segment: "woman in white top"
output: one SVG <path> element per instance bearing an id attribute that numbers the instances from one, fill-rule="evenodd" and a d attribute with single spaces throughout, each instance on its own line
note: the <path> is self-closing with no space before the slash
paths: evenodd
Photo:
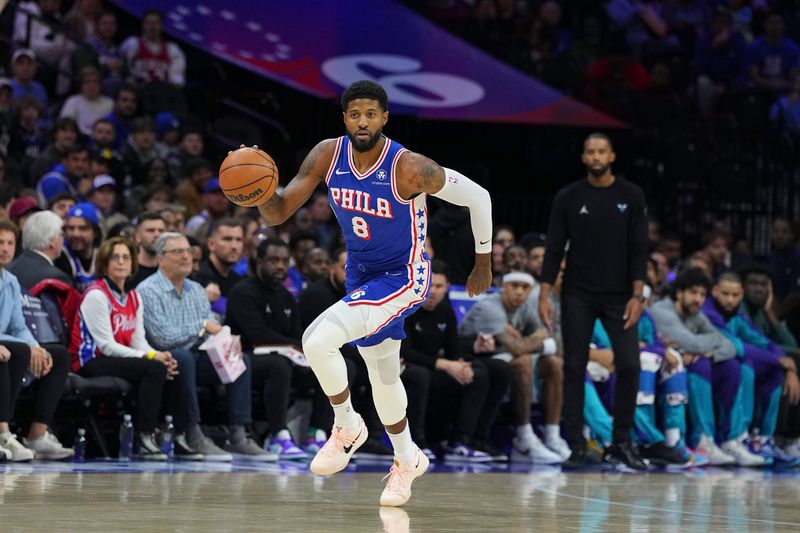
<path id="1" fill-rule="evenodd" d="M 60 112 L 60 116 L 73 118 L 77 122 L 80 132 L 85 135 L 90 136 L 95 122 L 113 111 L 114 103 L 110 97 L 102 95 L 102 84 L 103 80 L 101 72 L 95 66 L 85 66 L 80 73 L 80 92 L 67 98 Z"/>
<path id="2" fill-rule="evenodd" d="M 180 387 L 176 361 L 170 353 L 155 350 L 147 343 L 143 322 L 143 306 L 136 290 L 125 291 L 125 284 L 137 266 L 136 251 L 132 243 L 121 237 L 114 237 L 104 242 L 97 253 L 96 267 L 99 280 L 86 288 L 74 328 L 70 348 L 73 358 L 73 370 L 84 377 L 115 376 L 126 380 L 138 387 L 136 425 L 137 433 L 135 455 L 144 459 L 165 460 L 153 436 L 164 396 L 165 413 L 175 416 L 176 426 L 184 426 L 185 418 L 180 400 Z"/>

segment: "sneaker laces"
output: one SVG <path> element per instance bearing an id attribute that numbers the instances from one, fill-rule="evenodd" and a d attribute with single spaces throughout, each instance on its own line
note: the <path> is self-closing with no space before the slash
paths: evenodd
<path id="1" fill-rule="evenodd" d="M 400 467 L 397 463 L 394 463 L 391 468 L 389 473 L 382 478 L 382 482 L 388 478 L 385 490 L 392 492 L 400 492 L 398 489 L 402 486 L 408 486 L 407 472 Z"/>
<path id="2" fill-rule="evenodd" d="M 344 453 L 344 447 L 350 443 L 346 440 L 343 434 L 345 429 L 338 427 L 334 427 L 330 438 L 319 452 L 326 456 L 331 457 L 338 453 Z"/>

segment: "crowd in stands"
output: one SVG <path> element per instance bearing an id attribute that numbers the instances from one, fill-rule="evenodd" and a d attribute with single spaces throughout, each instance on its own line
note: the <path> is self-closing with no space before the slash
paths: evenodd
<path id="1" fill-rule="evenodd" d="M 255 209 L 237 208 L 224 197 L 215 170 L 219 160 L 205 145 L 207 130 L 198 118 L 146 106 L 143 97 L 180 91 L 185 82 L 186 58 L 178 45 L 163 38 L 161 13 L 143 15 L 141 33 L 118 42 L 116 16 L 95 0 L 76 0 L 62 17 L 62 0 L 38 0 L 18 4 L 7 77 L 0 82 L 0 460 L 66 460 L 71 427 L 55 415 L 71 379 L 113 376 L 131 384 L 137 457 L 164 461 L 158 441 L 165 414 L 174 418 L 178 459 L 229 461 L 236 455 L 264 461 L 312 457 L 324 443 L 333 421 L 331 407 L 309 368 L 286 356 L 302 351 L 302 332 L 321 312 L 343 296 L 347 255 L 324 190 L 318 190 L 290 221 L 268 228 Z M 650 224 L 649 309 L 640 323 L 642 373 L 634 436 L 645 457 L 660 466 L 797 464 L 800 460 L 800 348 L 800 250 L 792 220 L 776 218 L 770 255 L 760 258 L 722 222 L 711 225 L 700 250 L 684 250 L 681 239 L 653 219 Z M 493 245 L 494 292 L 476 300 L 463 296 L 474 248 L 466 211 L 431 201 L 428 253 L 434 260 L 430 298 L 407 322 L 401 352 L 411 434 L 427 455 L 450 461 L 562 463 L 570 454 L 559 428 L 563 391 L 562 343 L 556 304 L 555 330 L 544 329 L 537 312 L 538 283 L 544 256 L 544 235 L 497 225 Z M 800 26 L 783 11 L 768 12 L 769 2 L 611 1 L 601 19 L 588 17 L 580 33 L 562 26 L 559 2 L 486 1 L 449 3 L 436 16 L 463 27 L 465 33 L 499 55 L 520 52 L 529 70 L 546 79 L 551 69 L 583 66 L 587 97 L 601 108 L 610 93 L 651 89 L 666 75 L 658 55 L 676 51 L 698 54 L 697 102 L 711 113 L 733 87 L 752 86 L 771 93 L 783 125 L 796 115 L 798 51 L 791 38 Z M 589 352 L 585 413 L 587 438 L 601 448 L 611 442 L 614 376 L 613 357 L 607 336 L 599 322 Z M 355 403 L 371 432 L 359 454 L 392 458 L 371 400 L 366 366 L 353 346 L 342 346 Z M 224 387 L 200 343 L 226 326 L 241 339 L 246 372 Z M 310 404 L 305 434 L 291 434 L 288 413 L 294 401 Z M 209 410 L 224 405 L 224 429 L 209 427 Z M 20 397 L 33 404 L 32 416 L 14 416 Z M 608 25 L 616 27 L 618 39 L 600 39 Z M 31 301 L 48 310 L 43 321 Z"/>

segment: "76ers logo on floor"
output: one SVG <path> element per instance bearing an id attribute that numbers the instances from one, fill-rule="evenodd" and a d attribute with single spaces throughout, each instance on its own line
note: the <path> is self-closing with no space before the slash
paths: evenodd
<path id="1" fill-rule="evenodd" d="M 377 173 L 377 178 L 380 180 L 384 180 L 387 178 L 387 174 L 385 170 L 384 169 L 380 169 Z"/>

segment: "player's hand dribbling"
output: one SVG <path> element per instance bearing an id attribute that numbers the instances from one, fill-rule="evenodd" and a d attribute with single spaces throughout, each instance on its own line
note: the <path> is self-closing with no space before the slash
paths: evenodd
<path id="1" fill-rule="evenodd" d="M 492 280 L 491 263 L 491 254 L 476 254 L 475 265 L 468 278 L 466 286 L 469 296 L 476 296 L 486 291 L 491 285 Z"/>

